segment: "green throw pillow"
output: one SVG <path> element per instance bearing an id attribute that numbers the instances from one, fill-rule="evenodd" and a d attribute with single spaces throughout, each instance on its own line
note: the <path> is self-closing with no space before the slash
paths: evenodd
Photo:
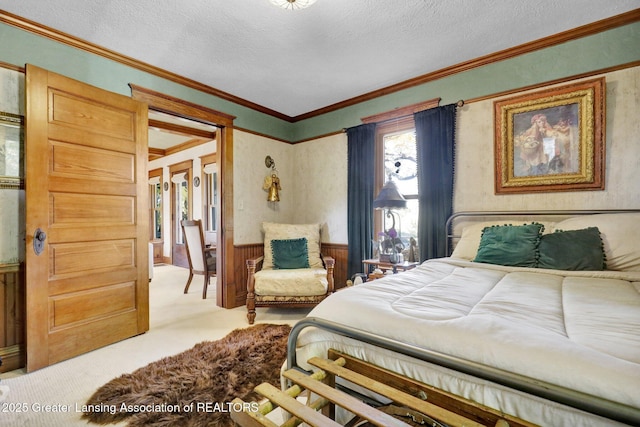
<path id="1" fill-rule="evenodd" d="M 273 264 L 275 269 L 288 269 L 309 268 L 309 261 L 307 239 L 305 238 L 272 240 L 271 245 L 273 256 Z"/>
<path id="2" fill-rule="evenodd" d="M 560 231 L 542 236 L 539 245 L 539 258 L 538 267 L 543 268 L 563 270 L 587 270 L 592 271 L 603 270 L 605 267 L 605 256 L 599 230 L 597 227 L 590 227 L 585 229 L 564 231 Z"/>
<path id="3" fill-rule="evenodd" d="M 484 227 L 480 243 L 479 248 L 474 261 L 478 262 L 508 266 L 529 267 L 537 267 L 538 250 L 537 249 L 541 231 L 544 228 L 542 224 L 533 223 L 519 226 L 508 225 Z"/>

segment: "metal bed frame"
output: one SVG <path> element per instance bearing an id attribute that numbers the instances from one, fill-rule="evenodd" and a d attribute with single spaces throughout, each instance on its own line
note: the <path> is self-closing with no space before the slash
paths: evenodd
<path id="1" fill-rule="evenodd" d="M 300 332 L 309 327 L 320 328 L 336 334 L 424 361 L 502 385 L 529 394 L 562 404 L 596 415 L 631 425 L 640 425 L 640 409 L 553 384 L 434 351 L 414 346 L 341 324 L 318 318 L 308 317 L 295 324 L 289 336 L 287 351 L 287 368 L 309 373 L 298 365 L 296 357 L 296 345 Z M 453 222 L 460 217 L 496 217 L 565 216 L 610 213 L 636 213 L 640 210 L 628 209 L 630 210 L 588 210 L 542 211 L 476 212 L 460 212 L 453 215 L 446 221 L 447 243 L 457 236 L 453 235 L 451 229 Z"/>
<path id="2" fill-rule="evenodd" d="M 453 249 L 452 244 L 454 239 L 462 237 L 457 234 L 453 234 L 453 228 L 455 221 L 461 218 L 500 218 L 529 217 L 533 218 L 538 217 L 567 217 L 579 215 L 608 214 L 606 213 L 639 213 L 640 209 L 606 209 L 604 210 L 544 210 L 522 211 L 463 211 L 452 214 L 447 220 L 445 224 L 446 236 L 446 252 L 449 256 Z"/>
<path id="3" fill-rule="evenodd" d="M 640 425 L 640 409 L 600 398 L 595 396 L 506 371 L 419 347 L 414 346 L 344 325 L 318 318 L 309 317 L 300 321 L 293 326 L 289 336 L 287 350 L 287 369 L 295 369 L 310 374 L 297 364 L 296 351 L 296 345 L 298 337 L 301 331 L 308 327 L 314 327 L 326 330 L 340 335 L 437 365 L 493 382 L 504 386 L 610 419 L 632 425 Z"/>

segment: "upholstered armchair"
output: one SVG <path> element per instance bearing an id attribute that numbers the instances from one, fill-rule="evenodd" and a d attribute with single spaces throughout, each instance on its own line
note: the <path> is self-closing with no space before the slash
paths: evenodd
<path id="1" fill-rule="evenodd" d="M 333 276 L 335 261 L 332 257 L 322 257 L 320 250 L 320 224 L 281 224 L 264 222 L 263 226 L 264 236 L 264 255 L 248 259 L 246 263 L 248 271 L 246 304 L 248 312 L 247 317 L 250 325 L 254 323 L 256 315 L 256 307 L 278 306 L 283 307 L 309 307 L 315 305 L 334 292 L 334 280 Z"/>

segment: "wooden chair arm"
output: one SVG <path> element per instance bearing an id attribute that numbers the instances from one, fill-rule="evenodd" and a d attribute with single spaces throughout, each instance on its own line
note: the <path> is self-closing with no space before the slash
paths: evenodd
<path id="1" fill-rule="evenodd" d="M 329 256 L 322 256 L 322 260 L 323 260 L 327 269 L 332 268 L 334 268 L 335 264 L 335 259 Z"/>
<path id="2" fill-rule="evenodd" d="M 327 272 L 327 276 L 328 286 L 327 290 L 328 294 L 333 293 L 335 289 L 334 280 L 334 275 L 335 259 L 329 256 L 323 256 L 322 258 L 326 268 Z"/>
<path id="3" fill-rule="evenodd" d="M 248 269 L 250 269 L 252 267 L 255 269 L 258 265 L 260 263 L 264 260 L 264 256 L 255 256 L 257 257 L 250 258 L 246 260 L 246 264 Z"/>

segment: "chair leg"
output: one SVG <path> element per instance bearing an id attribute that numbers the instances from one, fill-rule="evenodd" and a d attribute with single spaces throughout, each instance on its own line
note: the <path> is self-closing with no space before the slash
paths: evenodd
<path id="1" fill-rule="evenodd" d="M 251 292 L 247 295 L 246 303 L 247 311 L 247 316 L 248 322 L 250 325 L 254 324 L 255 318 L 256 318 L 255 301 L 255 293 Z"/>
<path id="2" fill-rule="evenodd" d="M 255 319 L 256 315 L 255 306 L 255 280 L 256 262 L 253 260 L 247 260 L 248 275 L 247 280 L 247 295 L 246 299 L 247 315 L 248 322 L 250 325 L 254 324 Z"/>
<path id="3" fill-rule="evenodd" d="M 203 295 L 203 299 L 206 299 L 207 291 L 209 283 L 210 277 L 208 273 L 206 272 L 205 271 L 204 278 Z"/>
<path id="4" fill-rule="evenodd" d="M 184 290 L 184 294 L 188 293 L 188 290 L 191 282 L 193 278 L 193 273 L 190 269 L 189 276 L 189 277 Z"/>

